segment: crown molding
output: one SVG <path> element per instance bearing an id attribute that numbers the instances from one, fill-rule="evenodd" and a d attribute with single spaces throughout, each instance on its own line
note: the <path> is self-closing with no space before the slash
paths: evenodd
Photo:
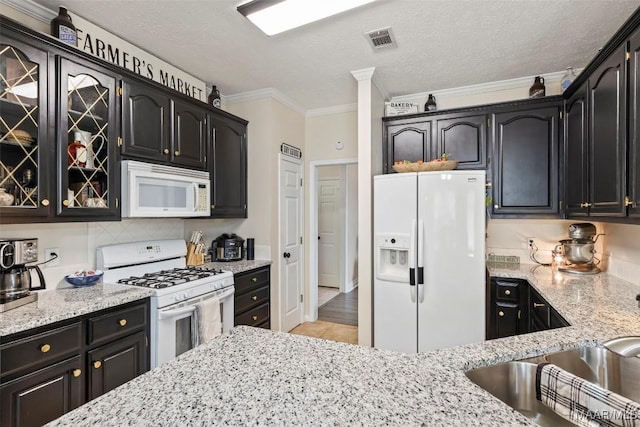
<path id="1" fill-rule="evenodd" d="M 306 110 L 305 117 L 313 117 L 329 115 L 336 114 L 340 114 L 357 111 L 357 106 L 356 102 L 351 104 L 347 104 L 321 108 L 309 110 Z"/>
<path id="2" fill-rule="evenodd" d="M 457 96 L 462 96 L 478 94 L 503 90 L 515 89 L 530 86 L 536 76 L 527 76 L 525 77 L 491 82 L 448 89 L 417 93 L 393 97 L 391 99 L 392 102 L 423 102 L 429 94 L 433 94 L 434 96 L 443 98 Z M 566 72 L 566 70 L 562 71 L 538 75 L 544 78 L 546 84 L 559 82 Z M 583 69 L 573 69 L 577 76 Z"/>
<path id="3" fill-rule="evenodd" d="M 58 14 L 50 9 L 36 3 L 31 0 L 0 0 L 0 4 L 4 5 L 44 23 L 49 23 Z"/>
<path id="4" fill-rule="evenodd" d="M 268 98 L 274 99 L 302 115 L 305 115 L 305 109 L 300 106 L 294 101 L 275 88 L 267 88 L 225 96 L 221 96 L 221 101 L 228 105 L 243 102 Z"/>
<path id="5" fill-rule="evenodd" d="M 375 67 L 372 67 L 368 68 L 351 71 L 351 73 L 356 80 L 360 81 L 367 80 L 371 80 L 375 71 Z"/>

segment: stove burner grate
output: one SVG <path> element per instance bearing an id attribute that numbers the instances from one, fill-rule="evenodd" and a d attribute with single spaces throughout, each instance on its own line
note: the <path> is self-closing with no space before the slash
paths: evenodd
<path id="1" fill-rule="evenodd" d="M 163 270 L 153 273 L 147 273 L 141 276 L 134 276 L 118 280 L 118 283 L 123 284 L 159 289 L 165 288 L 217 275 L 223 272 L 221 269 L 212 269 L 204 267 L 187 267 L 183 268 L 177 268 L 169 270 Z"/>

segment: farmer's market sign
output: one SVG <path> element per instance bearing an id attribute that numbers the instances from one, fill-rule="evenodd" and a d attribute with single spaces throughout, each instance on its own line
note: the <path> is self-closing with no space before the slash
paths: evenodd
<path id="1" fill-rule="evenodd" d="M 206 101 L 206 87 L 204 82 L 165 62 L 130 43 L 110 33 L 77 15 L 70 12 L 74 24 L 78 33 L 78 48 L 89 54 L 126 69 L 146 78 L 150 79 L 179 92 L 201 101 Z"/>

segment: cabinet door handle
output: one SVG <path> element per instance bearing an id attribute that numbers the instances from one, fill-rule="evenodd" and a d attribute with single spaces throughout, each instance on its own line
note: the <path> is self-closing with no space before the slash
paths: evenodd
<path id="1" fill-rule="evenodd" d="M 176 150 L 174 153 L 174 154 L 176 157 L 180 155 L 180 152 Z"/>
<path id="2" fill-rule="evenodd" d="M 66 207 L 68 207 L 70 205 L 70 201 L 67 199 L 66 199 L 62 201 L 62 205 Z"/>
<path id="3" fill-rule="evenodd" d="M 163 151 L 164 154 L 169 154 L 169 149 L 165 148 Z"/>
<path id="4" fill-rule="evenodd" d="M 504 316 L 504 312 L 503 311 L 499 311 L 498 314 L 498 316 L 502 317 Z"/>
<path id="5" fill-rule="evenodd" d="M 43 353 L 46 353 L 50 351 L 51 350 L 51 346 L 48 344 L 44 344 L 40 347 L 40 351 Z"/>
<path id="6" fill-rule="evenodd" d="M 511 294 L 511 291 L 509 290 L 505 290 L 505 295 L 507 295 L 507 296 Z"/>
<path id="7" fill-rule="evenodd" d="M 250 280 L 254 283 L 257 282 L 257 278 L 255 277 L 254 277 Z"/>
<path id="8" fill-rule="evenodd" d="M 95 369 L 99 369 L 100 368 L 102 364 L 101 361 L 95 361 L 94 363 L 93 361 L 93 366 Z"/>
<path id="9" fill-rule="evenodd" d="M 76 369 L 72 371 L 73 376 L 77 378 L 78 377 L 81 375 L 82 371 L 80 369 Z"/>
<path id="10" fill-rule="evenodd" d="M 258 316 L 254 315 L 253 317 L 252 315 L 252 319 L 255 321 L 258 320 Z"/>
<path id="11" fill-rule="evenodd" d="M 495 210 L 499 209 L 499 205 L 498 204 L 494 204 L 494 209 L 497 209 Z"/>
<path id="12" fill-rule="evenodd" d="M 41 202 L 42 205 L 46 207 L 49 206 L 49 202 L 50 203 L 48 199 L 43 199 Z"/>
<path id="13" fill-rule="evenodd" d="M 533 306 L 535 308 L 544 307 L 547 305 L 540 303 L 535 303 L 534 301 Z"/>
<path id="14" fill-rule="evenodd" d="M 126 326 L 127 322 L 127 320 L 126 319 L 122 319 L 118 321 L 119 325 L 122 327 Z"/>
<path id="15" fill-rule="evenodd" d="M 250 298 L 254 301 L 255 301 L 259 298 L 255 295 Z"/>
<path id="16" fill-rule="evenodd" d="M 581 202 L 580 207 L 585 208 L 591 207 L 592 205 L 591 203 L 585 202 L 586 203 L 582 203 Z"/>

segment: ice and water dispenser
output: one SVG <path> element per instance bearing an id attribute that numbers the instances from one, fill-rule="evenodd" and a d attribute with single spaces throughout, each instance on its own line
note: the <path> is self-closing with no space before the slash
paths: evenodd
<path id="1" fill-rule="evenodd" d="M 377 261 L 376 277 L 382 280 L 402 282 L 408 282 L 409 276 L 409 258 L 410 238 L 410 234 L 388 233 L 378 233 L 376 236 L 376 248 L 378 260 Z"/>

